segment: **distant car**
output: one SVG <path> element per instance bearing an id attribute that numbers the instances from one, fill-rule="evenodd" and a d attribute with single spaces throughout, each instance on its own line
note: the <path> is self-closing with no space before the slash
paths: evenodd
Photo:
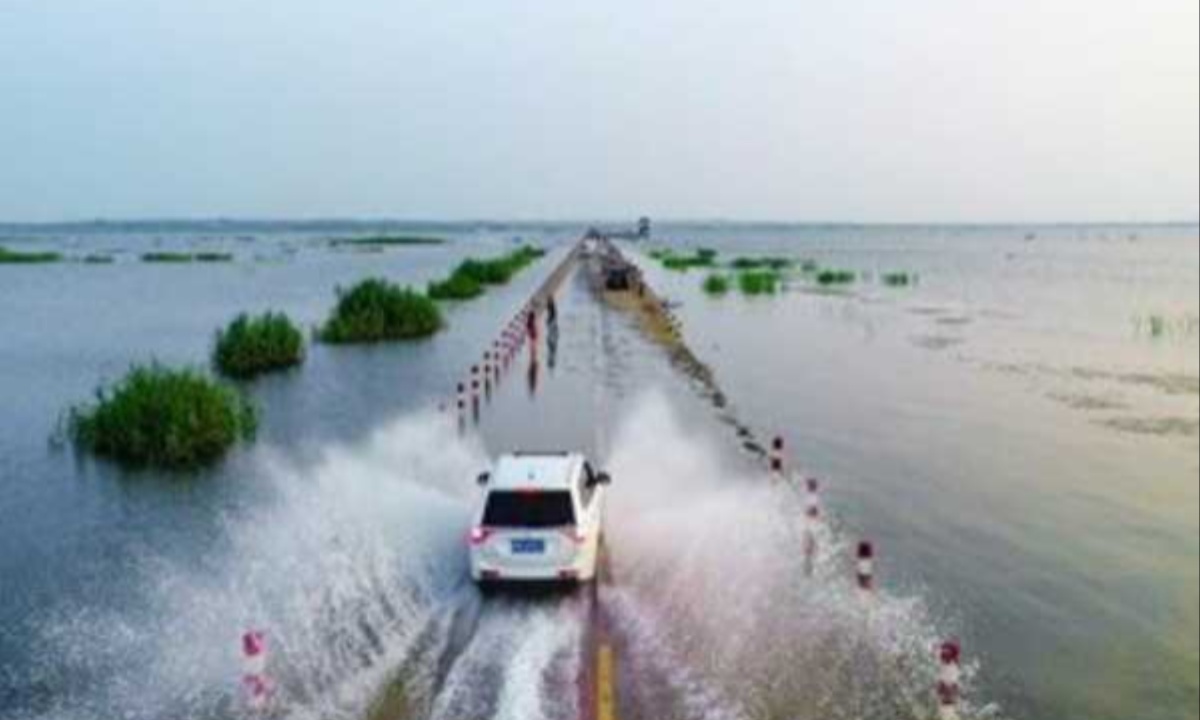
<path id="1" fill-rule="evenodd" d="M 596 579 L 603 529 L 603 513 L 606 491 L 611 482 L 609 475 L 597 471 L 583 455 L 576 453 L 545 454 L 516 453 L 500 457 L 493 470 L 478 477 L 484 498 L 469 539 L 472 580 L 483 586 L 526 583 L 582 584 Z"/>

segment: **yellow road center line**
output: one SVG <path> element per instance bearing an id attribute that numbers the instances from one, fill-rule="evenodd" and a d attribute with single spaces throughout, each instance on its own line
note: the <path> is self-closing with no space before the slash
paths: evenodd
<path id="1" fill-rule="evenodd" d="M 617 716 L 615 692 L 615 653 L 610 645 L 604 644 L 599 647 L 597 658 L 597 671 L 596 675 L 597 685 L 597 720 L 618 720 Z"/>

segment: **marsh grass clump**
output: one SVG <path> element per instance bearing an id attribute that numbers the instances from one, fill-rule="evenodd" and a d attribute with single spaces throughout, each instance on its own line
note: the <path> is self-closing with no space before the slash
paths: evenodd
<path id="1" fill-rule="evenodd" d="M 738 283 L 740 291 L 745 295 L 753 296 L 764 295 L 769 295 L 777 293 L 781 282 L 781 276 L 779 272 L 767 270 L 744 271 L 738 275 Z"/>
<path id="2" fill-rule="evenodd" d="M 94 253 L 95 254 L 89 254 L 83 257 L 82 261 L 84 264 L 95 265 L 101 265 L 112 264 L 115 262 L 115 258 L 111 255 Z"/>
<path id="3" fill-rule="evenodd" d="M 885 286 L 893 288 L 904 288 L 912 286 L 916 283 L 916 276 L 907 272 L 894 271 L 892 272 L 887 272 L 881 275 L 881 281 Z"/>
<path id="4" fill-rule="evenodd" d="M 730 280 L 726 275 L 718 274 L 712 274 L 707 277 L 703 284 L 703 289 L 705 293 L 711 296 L 721 296 L 727 294 L 730 289 Z"/>
<path id="5" fill-rule="evenodd" d="M 16 251 L 0 246 L 0 264 L 42 264 L 59 262 L 63 259 L 61 254 L 56 252 L 32 252 Z"/>
<path id="6" fill-rule="evenodd" d="M 469 258 L 460 263 L 446 280 L 432 282 L 428 288 L 429 296 L 436 300 L 467 300 L 479 297 L 485 293 L 485 286 L 507 284 L 513 277 L 545 255 L 545 250 L 531 246 L 525 246 L 518 250 L 498 258 L 488 259 Z"/>
<path id="7" fill-rule="evenodd" d="M 334 247 L 349 247 L 368 248 L 375 247 L 379 248 L 411 246 L 434 246 L 446 244 L 447 241 L 443 238 L 430 236 L 406 235 L 374 235 L 367 236 L 344 238 L 336 238 L 329 241 L 330 245 Z"/>
<path id="8" fill-rule="evenodd" d="M 793 266 L 795 262 L 790 259 L 783 257 L 738 257 L 729 264 L 733 269 L 741 271 L 767 269 L 781 272 Z"/>
<path id="9" fill-rule="evenodd" d="M 171 369 L 158 364 L 134 366 L 127 375 L 112 387 L 98 389 L 94 404 L 73 407 L 69 412 L 68 432 L 77 445 L 97 455 L 130 467 L 154 467 L 166 469 L 194 469 L 219 460 L 235 443 L 252 439 L 257 431 L 257 412 L 251 403 L 238 391 L 192 369 Z"/>
<path id="10" fill-rule="evenodd" d="M 717 250 L 702 248 L 688 254 L 678 254 L 673 251 L 668 250 L 650 254 L 668 270 L 683 272 L 697 268 L 710 268 L 715 266 L 718 255 Z"/>
<path id="11" fill-rule="evenodd" d="M 428 287 L 428 294 L 431 299 L 443 301 L 461 301 L 473 299 L 482 296 L 485 291 L 484 286 L 470 274 L 455 271 L 451 276 L 444 280 L 431 282 Z"/>
<path id="12" fill-rule="evenodd" d="M 816 275 L 817 283 L 823 286 L 840 286 L 854 284 L 857 280 L 857 274 L 853 271 L 842 269 L 827 269 L 819 271 Z"/>
<path id="13" fill-rule="evenodd" d="M 443 328 L 443 318 L 437 304 L 427 296 L 407 288 L 402 288 L 383 279 L 368 279 L 347 290 L 338 289 L 338 302 L 330 317 L 318 333 L 320 340 L 333 344 L 371 343 L 415 339 L 432 336 Z"/>
<path id="14" fill-rule="evenodd" d="M 249 379 L 264 373 L 300 365 L 305 359 L 305 347 L 303 333 L 285 314 L 269 312 L 255 317 L 243 313 L 217 334 L 213 352 L 213 362 L 218 371 L 229 377 L 240 379 Z"/>
<path id="15" fill-rule="evenodd" d="M 800 269 L 803 274 L 808 275 L 816 275 L 820 270 L 820 265 L 816 260 L 810 259 L 803 259 L 800 264 Z"/>
<path id="16" fill-rule="evenodd" d="M 194 256 L 188 253 L 173 252 L 165 251 L 158 251 L 145 253 L 141 255 L 141 260 L 146 263 L 189 263 L 194 261 Z"/>
<path id="17" fill-rule="evenodd" d="M 233 254 L 221 252 L 200 252 L 193 255 L 194 261 L 202 263 L 228 263 L 234 260 Z"/>

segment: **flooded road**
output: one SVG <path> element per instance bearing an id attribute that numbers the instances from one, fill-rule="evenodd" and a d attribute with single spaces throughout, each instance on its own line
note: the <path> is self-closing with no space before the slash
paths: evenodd
<path id="1" fill-rule="evenodd" d="M 798 286 L 773 299 L 705 298 L 697 276 L 662 273 L 634 247 L 655 287 L 678 305 L 684 337 L 724 392 L 723 406 L 625 311 L 597 300 L 584 276 L 575 274 L 559 293 L 561 329 L 556 347 L 521 355 L 465 434 L 453 414 L 454 387 L 565 252 L 574 231 L 541 231 L 552 257 L 488 299 L 450 309 L 451 329 L 432 343 L 363 349 L 314 346 L 305 369 L 248 386 L 265 411 L 261 441 L 202 478 L 123 473 L 49 444 L 57 412 L 135 359 L 201 362 L 212 329 L 237 311 L 282 307 L 306 323 L 319 322 L 335 285 L 371 272 L 421 284 L 470 252 L 496 252 L 511 240 L 488 233 L 457 238 L 452 246 L 367 257 L 331 255 L 300 242 L 292 260 L 217 268 L 39 268 L 2 277 L 5 332 L 0 477 L 7 501 L 0 509 L 0 719 L 224 720 L 244 716 L 239 638 L 248 627 L 267 632 L 279 716 L 318 720 L 573 720 L 585 716 L 597 669 L 593 632 L 602 626 L 612 645 L 619 717 L 650 720 L 882 720 L 929 717 L 937 678 L 936 645 L 949 636 L 966 641 L 968 717 L 1116 720 L 1194 718 L 1196 597 L 1195 438 L 1186 432 L 1138 433 L 1103 420 L 1191 418 L 1194 335 L 1137 346 L 1133 318 L 1113 292 L 1097 301 L 1110 318 L 1096 330 L 1083 302 L 1064 316 L 1037 312 L 935 265 L 920 242 L 888 250 L 844 234 L 835 244 L 748 230 L 736 237 L 681 230 L 677 242 L 714 244 L 726 252 L 782 252 L 881 268 L 924 266 L 921 286 L 900 295 L 866 283 L 848 293 L 815 293 Z M 465 541 L 478 495 L 472 480 L 497 453 L 518 449 L 584 448 L 615 476 L 608 514 L 610 575 L 596 602 L 590 595 L 482 598 L 467 581 Z M 806 498 L 797 484 L 774 483 L 737 431 L 743 424 L 761 439 L 786 433 L 794 468 L 822 478 L 828 515 L 811 568 L 804 560 Z M 1154 277 L 1138 306 L 1191 312 L 1189 252 L 1153 247 L 1164 256 L 1121 273 L 1102 262 L 1088 277 Z M 865 603 L 855 583 L 854 546 L 866 537 L 879 546 L 880 594 Z M 1058 274 L 1087 254 L 1074 246 L 1056 256 L 1020 259 Z M 1089 356 L 1062 361 L 1062 333 L 1078 335 Z M 987 242 L 946 263 L 973 267 Z M 1052 395 L 1109 399 L 1109 404 L 1058 401 Z"/>

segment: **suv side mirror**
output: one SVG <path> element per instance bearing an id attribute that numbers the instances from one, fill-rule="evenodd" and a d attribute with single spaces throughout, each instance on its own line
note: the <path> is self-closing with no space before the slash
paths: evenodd
<path id="1" fill-rule="evenodd" d="M 477 478 L 477 484 L 482 487 L 487 485 L 490 481 L 492 475 L 488 472 L 482 472 Z"/>
<path id="2" fill-rule="evenodd" d="M 598 472 L 595 477 L 594 484 L 598 486 L 608 486 L 612 484 L 612 478 L 607 472 Z"/>

